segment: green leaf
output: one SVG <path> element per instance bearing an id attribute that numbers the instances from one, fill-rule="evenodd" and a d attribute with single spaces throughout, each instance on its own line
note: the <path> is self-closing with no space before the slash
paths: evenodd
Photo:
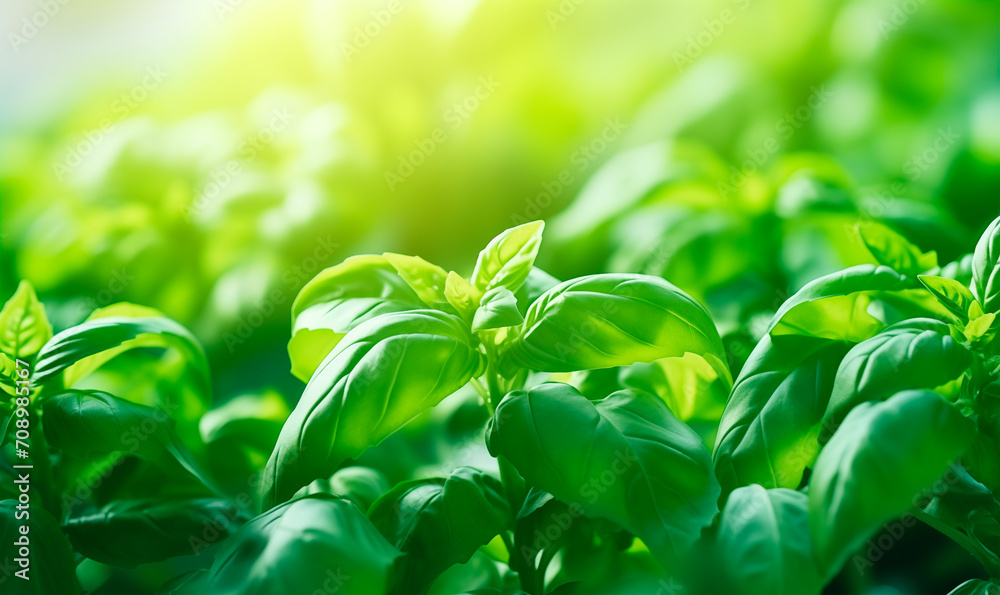
<path id="1" fill-rule="evenodd" d="M 676 357 L 688 352 L 699 354 L 711 353 L 724 360 L 724 349 L 712 319 L 703 307 L 682 291 L 660 278 L 642 275 L 622 274 L 602 274 L 583 277 L 562 283 L 549 290 L 532 304 L 513 344 L 503 355 L 502 369 L 509 371 L 517 366 L 544 372 L 565 372 L 630 365 L 637 362 L 650 362 L 666 357 Z"/>
<path id="2" fill-rule="evenodd" d="M 22 280 L 14 294 L 4 305 L 0 313 L 0 351 L 14 359 L 25 359 L 37 353 L 52 336 L 52 328 L 48 321 L 44 307 L 39 301 L 31 284 L 27 280 Z"/>
<path id="3" fill-rule="evenodd" d="M 23 507 L 19 509 L 17 499 L 0 500 L 0 543 L 4 544 L 0 550 L 0 564 L 5 571 L 2 582 L 4 595 L 48 595 L 53 594 L 68 595 L 82 592 L 75 576 L 76 565 L 70 544 L 61 532 L 57 522 L 45 509 L 37 505 L 30 507 L 30 516 L 25 516 Z M 22 527 L 28 527 L 27 539 L 29 551 L 27 569 L 14 559 L 22 557 L 17 553 L 20 546 L 15 545 L 22 536 Z M 24 575 L 14 575 L 24 569 Z"/>
<path id="4" fill-rule="evenodd" d="M 899 393 L 882 402 L 861 404 L 853 409 L 817 458 L 809 486 L 810 525 L 815 541 L 817 558 L 828 579 L 837 573 L 848 557 L 886 521 L 907 511 L 921 491 L 930 487 L 945 471 L 953 460 L 964 452 L 975 436 L 975 425 L 944 399 L 930 391 L 912 390 Z"/>
<path id="5" fill-rule="evenodd" d="M 187 329 L 170 319 L 158 316 L 141 316 L 150 310 L 129 304 L 116 304 L 110 312 L 101 312 L 87 321 L 57 334 L 39 352 L 32 381 L 39 386 L 46 384 L 65 371 L 63 379 L 64 385 L 69 387 L 92 371 L 126 350 L 142 347 L 175 348 L 195 373 L 197 384 L 196 393 L 203 403 L 195 415 L 200 415 L 210 399 L 210 385 L 207 360 L 199 342 Z M 113 317 L 103 317 L 103 313 L 115 313 Z M 136 318 L 120 314 L 140 314 Z"/>
<path id="6" fill-rule="evenodd" d="M 392 564 L 400 554 L 380 534 L 360 510 L 347 500 L 320 495 L 315 495 L 285 503 L 253 519 L 234 534 L 217 554 L 211 568 L 171 584 L 169 592 L 179 595 L 201 595 L 208 593 L 243 595 L 279 593 L 336 593 L 340 595 L 383 595 L 387 593 Z"/>
<path id="7" fill-rule="evenodd" d="M 525 391 L 513 391 L 500 402 L 488 428 L 487 443 L 491 454 L 508 459 L 531 486 L 546 491 L 573 507 L 581 508 L 588 515 L 610 520 L 639 536 L 667 566 L 693 543 L 716 514 L 719 487 L 711 468 L 711 458 L 697 434 L 673 416 L 660 398 L 634 389 L 622 390 L 594 403 L 567 384 L 546 383 Z"/>
<path id="8" fill-rule="evenodd" d="M 948 595 L 1000 595 L 1000 585 L 992 581 L 987 582 L 979 579 L 970 579 L 952 590 Z"/>
<path id="9" fill-rule="evenodd" d="M 968 287 L 955 280 L 931 275 L 919 275 L 918 279 L 936 299 L 961 321 L 967 322 L 969 309 L 975 299 Z"/>
<path id="10" fill-rule="evenodd" d="M 446 479 L 416 480 L 399 484 L 375 503 L 367 515 L 386 539 L 405 555 L 397 561 L 395 592 L 422 594 L 438 575 L 452 565 L 467 562 L 478 549 L 511 526 L 512 516 L 499 481 L 479 471 L 461 466 Z"/>
<path id="11" fill-rule="evenodd" d="M 839 342 L 824 342 L 801 349 L 776 344 L 770 336 L 765 335 L 751 354 L 735 384 L 720 423 L 714 454 L 715 470 L 725 494 L 740 486 L 759 484 L 768 488 L 797 488 L 802 480 L 804 471 L 814 460 L 818 452 L 817 432 L 831 393 L 838 365 L 851 345 Z"/>
<path id="12" fill-rule="evenodd" d="M 823 578 L 814 558 L 814 550 L 808 522 L 808 497 L 803 493 L 787 489 L 765 489 L 758 485 L 750 485 L 736 490 L 730 494 L 723 511 L 714 544 L 714 559 L 720 562 L 719 575 L 714 578 L 712 592 L 745 595 L 764 593 L 775 595 L 818 595 L 823 588 Z"/>
<path id="13" fill-rule="evenodd" d="M 69 518 L 62 527 L 77 552 L 96 561 L 113 566 L 135 567 L 140 564 L 159 561 L 173 557 L 194 554 L 207 545 L 203 536 L 209 532 L 217 539 L 226 537 L 237 529 L 246 519 L 244 512 L 234 502 L 218 499 L 192 499 L 175 501 L 138 500 L 132 501 L 113 501 L 97 511 Z"/>
<path id="14" fill-rule="evenodd" d="M 937 267 L 937 254 L 933 251 L 924 253 L 904 237 L 883 224 L 876 222 L 870 222 L 856 227 L 859 235 L 871 254 L 879 264 L 890 267 L 901 273 L 908 275 L 915 275 Z"/>
<path id="15" fill-rule="evenodd" d="M 974 251 L 972 266 L 972 292 L 988 314 L 1000 312 L 1000 216 L 987 227 L 982 235 Z"/>
<path id="16" fill-rule="evenodd" d="M 964 334 L 969 341 L 974 343 L 991 340 L 994 333 L 994 323 L 996 318 L 996 314 L 991 312 L 971 319 L 969 323 L 965 325 Z"/>
<path id="17" fill-rule="evenodd" d="M 972 353 L 951 337 L 949 325 L 930 319 L 916 319 L 890 327 L 880 334 L 854 346 L 840 364 L 819 437 L 821 443 L 826 441 L 852 408 L 865 401 L 880 401 L 900 391 L 910 389 L 932 389 L 952 381 L 961 376 L 972 363 Z"/>
<path id="18" fill-rule="evenodd" d="M 116 452 L 129 453 L 149 461 L 169 473 L 189 474 L 202 483 L 211 484 L 181 442 L 174 430 L 174 420 L 164 411 L 120 399 L 100 391 L 69 390 L 46 399 L 43 404 L 44 432 L 49 444 L 70 456 L 91 458 Z"/>
<path id="19" fill-rule="evenodd" d="M 513 292 L 517 291 L 525 281 L 532 267 L 541 243 L 544 221 L 533 221 L 506 230 L 496 237 L 480 252 L 472 277 L 472 284 L 483 293 L 498 287 L 504 287 Z"/>
<path id="20" fill-rule="evenodd" d="M 448 302 L 466 319 L 471 319 L 475 312 L 482 296 L 482 292 L 475 288 L 463 277 L 454 271 L 450 271 L 447 276 L 445 284 L 445 296 Z"/>
<path id="21" fill-rule="evenodd" d="M 448 274 L 444 269 L 419 257 L 392 253 L 386 253 L 382 256 L 394 267 L 399 275 L 413 290 L 419 297 L 421 301 L 429 307 L 448 312 L 455 313 L 454 309 L 449 302 L 445 293 Z"/>
<path id="22" fill-rule="evenodd" d="M 532 304 L 545 293 L 560 283 L 560 281 L 537 267 L 533 267 L 529 273 L 525 281 L 519 289 L 514 292 L 517 299 L 518 309 L 524 316 Z"/>
<path id="23" fill-rule="evenodd" d="M 392 487 L 382 473 L 375 469 L 359 466 L 351 466 L 340 469 L 328 479 L 317 479 L 297 492 L 295 497 L 323 493 L 350 499 L 361 511 L 366 511 L 384 494 Z"/>
<path id="24" fill-rule="evenodd" d="M 312 480 L 329 474 L 346 459 L 356 457 L 369 447 L 377 444 L 422 412 L 434 406 L 482 371 L 482 359 L 467 325 L 457 317 L 433 309 L 381 315 L 352 329 L 327 357 L 311 379 L 283 428 L 265 471 L 264 482 L 265 499 L 269 506 L 281 501 Z"/>
<path id="25" fill-rule="evenodd" d="M 385 257 L 376 255 L 361 255 L 348 258 L 342 263 L 324 270 L 305 285 L 299 293 L 292 306 L 293 335 L 288 346 L 293 375 L 306 382 L 322 361 L 350 329 L 381 314 L 424 308 L 424 304 L 415 291 L 403 280 Z"/>
<path id="26" fill-rule="evenodd" d="M 512 292 L 505 287 L 501 286 L 487 291 L 483 296 L 478 309 L 476 310 L 472 325 L 472 330 L 477 331 L 502 328 L 518 325 L 525 321 L 518 309 L 516 298 Z"/>

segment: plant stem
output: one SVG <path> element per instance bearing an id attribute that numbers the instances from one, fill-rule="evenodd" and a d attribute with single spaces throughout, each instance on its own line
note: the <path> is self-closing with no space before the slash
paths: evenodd
<path id="1" fill-rule="evenodd" d="M 968 551 L 988 572 L 993 579 L 1000 578 L 1000 560 L 996 555 L 982 547 L 975 541 L 953 527 L 926 513 L 918 507 L 914 507 L 912 512 L 916 518 L 945 535 Z"/>

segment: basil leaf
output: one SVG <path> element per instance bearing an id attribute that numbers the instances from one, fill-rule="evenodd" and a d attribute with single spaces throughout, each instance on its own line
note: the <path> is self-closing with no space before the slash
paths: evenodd
<path id="1" fill-rule="evenodd" d="M 328 479 L 317 479 L 297 492 L 295 497 L 299 497 L 317 494 L 328 494 L 348 499 L 356 505 L 361 511 L 366 511 L 383 495 L 390 489 L 390 484 L 384 475 L 377 470 L 360 466 L 351 466 L 340 469 Z"/>
<path id="2" fill-rule="evenodd" d="M 532 267 L 541 243 L 544 221 L 533 221 L 506 230 L 497 236 L 480 252 L 472 277 L 472 284 L 483 293 L 498 287 L 504 287 L 512 292 L 517 291 L 525 281 Z"/>
<path id="3" fill-rule="evenodd" d="M 197 553 L 201 536 L 210 528 L 222 538 L 235 531 L 246 519 L 240 508 L 233 502 L 217 499 L 194 499 L 174 501 L 113 501 L 97 511 L 69 518 L 63 525 L 63 529 L 77 552 L 96 561 L 113 566 L 135 567 L 140 564 L 159 561 L 169 558 Z"/>
<path id="4" fill-rule="evenodd" d="M 933 251 L 924 253 L 904 237 L 883 224 L 875 222 L 870 222 L 856 227 L 858 234 L 869 251 L 879 264 L 890 267 L 901 273 L 908 275 L 915 275 L 937 267 L 937 254 Z"/>
<path id="5" fill-rule="evenodd" d="M 537 299 L 530 307 L 517 337 L 504 354 L 501 368 L 508 372 L 518 366 L 543 372 L 568 372 L 628 365 L 682 355 L 687 352 L 699 354 L 710 353 L 724 359 L 723 346 L 711 317 L 701 305 L 665 280 L 652 276 L 624 274 L 601 274 L 576 279 L 559 284 Z"/>
<path id="6" fill-rule="evenodd" d="M 953 460 L 964 452 L 975 436 L 975 424 L 936 393 L 923 390 L 911 390 L 898 393 L 883 402 L 861 404 L 853 409 L 817 458 L 809 484 L 810 525 L 815 541 L 817 558 L 828 579 L 837 573 L 847 558 L 871 536 L 883 522 L 901 514 L 914 505 L 919 492 L 931 486 L 945 471 Z"/>
<path id="7" fill-rule="evenodd" d="M 285 503 L 251 520 L 233 535 L 216 555 L 211 568 L 170 584 L 170 593 L 188 595 L 211 593 L 230 595 L 246 595 L 272 593 L 294 593 L 335 592 L 339 595 L 384 595 L 388 591 L 391 566 L 400 554 L 378 532 L 368 519 L 350 501 L 321 495 L 314 495 Z"/>
<path id="8" fill-rule="evenodd" d="M 477 331 L 509 327 L 522 324 L 525 320 L 517 308 L 516 296 L 508 289 L 501 286 L 487 291 L 482 298 L 479 307 L 476 311 L 472 324 L 472 330 Z"/>
<path id="9" fill-rule="evenodd" d="M 70 456 L 91 458 L 116 452 L 133 454 L 149 461 L 165 471 L 183 476 L 189 475 L 208 486 L 212 485 L 182 443 L 174 430 L 175 421 L 164 411 L 130 402 L 101 391 L 71 390 L 46 398 L 43 404 L 43 431 L 50 444 Z"/>
<path id="10" fill-rule="evenodd" d="M 13 359 L 25 359 L 37 353 L 52 336 L 52 328 L 47 318 L 44 307 L 38 299 L 32 286 L 28 281 L 22 280 L 14 294 L 4 305 L 0 313 L 0 351 Z"/>
<path id="11" fill-rule="evenodd" d="M 961 321 L 968 322 L 969 314 L 969 309 L 975 299 L 968 287 L 955 280 L 931 275 L 921 275 L 917 278 L 939 302 Z"/>
<path id="12" fill-rule="evenodd" d="M 298 403 L 285 423 L 265 470 L 264 483 L 265 502 L 272 505 L 288 497 L 311 480 L 330 474 L 343 461 L 357 456 L 369 447 L 377 444 L 415 417 L 460 388 L 482 369 L 482 360 L 468 328 L 462 319 L 431 309 L 381 315 L 353 328 L 323 362 L 307 385 Z"/>
<path id="13" fill-rule="evenodd" d="M 342 263 L 326 269 L 306 284 L 299 293 L 292 306 L 293 335 L 288 345 L 293 375 L 307 382 L 322 361 L 350 329 L 365 321 L 382 314 L 424 308 L 425 304 L 384 256 L 362 255 L 348 258 Z"/>
<path id="14" fill-rule="evenodd" d="M 719 527 L 714 542 L 715 559 L 720 563 L 719 576 L 713 577 L 711 592 L 749 595 L 763 593 L 775 595 L 817 595 L 821 592 L 824 582 L 814 557 L 814 549 L 808 523 L 808 497 L 803 493 L 787 489 L 765 489 L 757 484 L 739 488 L 731 493 L 723 510 Z"/>
<path id="15" fill-rule="evenodd" d="M 978 579 L 970 579 L 952 590 L 948 595 L 1000 595 L 1000 584 L 993 581 L 988 582 Z"/>
<path id="16" fill-rule="evenodd" d="M 424 304 L 429 307 L 451 313 L 457 313 L 446 297 L 445 291 L 447 280 L 447 271 L 419 257 L 392 253 L 384 253 L 383 257 L 394 267 L 399 275 L 413 290 Z"/>
<path id="17" fill-rule="evenodd" d="M 508 459 L 529 484 L 593 516 L 611 520 L 639 536 L 661 561 L 668 564 L 689 547 L 717 513 L 718 484 L 712 472 L 710 456 L 697 434 L 673 416 L 663 402 L 653 395 L 631 389 L 620 391 L 593 403 L 571 386 L 559 383 L 546 383 L 528 390 L 509 393 L 499 404 L 487 431 L 487 444 L 491 454 Z"/>
<path id="18" fill-rule="evenodd" d="M 514 292 L 517 299 L 518 309 L 522 314 L 522 316 L 526 314 L 530 306 L 540 297 L 545 293 L 560 283 L 560 281 L 537 267 L 533 267 L 529 273 L 525 281 L 519 289 Z"/>
<path id="19" fill-rule="evenodd" d="M 982 235 L 974 251 L 972 266 L 972 291 L 986 313 L 1000 313 L 1000 216 L 987 227 Z"/>
<path id="20" fill-rule="evenodd" d="M 467 320 L 471 318 L 477 309 L 482 293 L 474 287 L 463 277 L 454 271 L 450 271 L 446 277 L 444 294 L 448 302 Z"/>
<path id="21" fill-rule="evenodd" d="M 766 334 L 751 354 L 735 384 L 720 422 L 714 454 L 715 470 L 725 494 L 739 487 L 756 483 L 768 488 L 798 488 L 805 470 L 815 459 L 819 446 L 817 439 L 819 424 L 826 409 L 839 363 L 849 348 L 849 344 L 838 342 L 821 342 L 802 349 L 778 344 Z"/>
<path id="22" fill-rule="evenodd" d="M 118 315 L 109 317 L 96 317 L 55 335 L 39 352 L 32 380 L 38 387 L 52 381 L 57 375 L 65 371 L 64 384 L 68 387 L 94 369 L 126 350 L 141 347 L 159 347 L 175 349 L 192 368 L 196 381 L 196 394 L 202 403 L 190 405 L 200 409 L 197 414 L 202 413 L 210 398 L 210 386 L 208 366 L 204 351 L 198 341 L 186 328 L 170 319 L 160 316 L 148 316 L 130 317 Z M 130 304 L 116 304 L 110 312 L 117 314 L 132 314 L 137 307 Z M 145 314 L 156 311 L 142 308 L 139 313 Z"/>
<path id="23" fill-rule="evenodd" d="M 972 363 L 972 354 L 951 337 L 949 325 L 930 319 L 916 319 L 887 328 L 878 335 L 856 345 L 848 352 L 839 366 L 828 406 L 823 421 L 823 430 L 819 436 L 821 443 L 826 441 L 852 408 L 865 401 L 879 401 L 905 389 L 932 389 L 959 378 Z"/>
<path id="24" fill-rule="evenodd" d="M 479 471 L 460 466 L 446 479 L 431 479 L 403 482 L 384 495 L 372 507 L 367 515 L 384 537 L 403 554 L 396 565 L 396 592 L 422 593 L 440 573 L 453 565 L 467 562 L 477 550 L 512 525 L 512 516 L 499 481 Z"/>
<path id="25" fill-rule="evenodd" d="M 13 595 L 47 595 L 55 593 L 70 595 L 82 592 L 76 577 L 76 565 L 70 544 L 61 532 L 56 520 L 41 506 L 32 506 L 27 517 L 15 498 L 0 501 L 0 543 L 4 544 L 0 552 L 0 563 L 4 569 L 3 593 Z M 29 551 L 25 565 L 15 560 L 22 557 L 19 553 L 20 547 L 19 542 L 21 538 Z M 22 527 L 29 528 L 26 536 L 22 534 Z"/>

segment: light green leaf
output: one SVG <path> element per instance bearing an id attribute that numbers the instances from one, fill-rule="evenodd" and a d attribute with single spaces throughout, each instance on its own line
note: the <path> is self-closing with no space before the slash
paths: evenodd
<path id="1" fill-rule="evenodd" d="M 173 557 L 195 554 L 202 546 L 203 536 L 210 527 L 217 538 L 223 538 L 235 531 L 247 519 L 244 511 L 232 501 L 216 499 L 192 499 L 172 501 L 140 500 L 111 502 L 99 510 L 69 518 L 62 526 L 75 550 L 86 557 L 105 564 L 132 568 L 140 564 L 160 561 Z"/>
<path id="2" fill-rule="evenodd" d="M 1000 216 L 987 227 L 982 235 L 974 251 L 972 266 L 972 292 L 988 314 L 1000 312 Z"/>
<path id="3" fill-rule="evenodd" d="M 419 257 L 392 253 L 384 253 L 383 257 L 394 267 L 399 275 L 413 290 L 428 307 L 448 312 L 455 313 L 445 294 L 448 273 L 442 268 Z"/>
<path id="4" fill-rule="evenodd" d="M 930 319 L 916 319 L 890 327 L 881 333 L 854 346 L 841 362 L 819 435 L 820 443 L 826 442 L 852 408 L 865 401 L 880 401 L 900 391 L 910 389 L 933 389 L 956 379 L 966 371 L 972 362 L 972 354 L 950 336 L 950 325 Z"/>
<path id="5" fill-rule="evenodd" d="M 25 359 L 37 353 L 52 336 L 52 328 L 48 321 L 43 305 L 39 301 L 31 284 L 27 280 L 22 280 L 14 294 L 4 305 L 0 313 L 0 351 L 14 359 Z"/>
<path id="6" fill-rule="evenodd" d="M 468 319 L 472 317 L 476 310 L 483 293 L 473 286 L 463 277 L 454 271 L 450 271 L 447 276 L 445 284 L 445 296 L 448 301 L 464 318 Z"/>
<path id="7" fill-rule="evenodd" d="M 657 277 L 627 274 L 603 274 L 583 277 L 562 283 L 549 290 L 532 304 L 513 344 L 503 355 L 502 369 L 507 371 L 520 367 L 547 372 L 565 372 L 630 365 L 637 362 L 650 362 L 666 357 L 676 357 L 688 352 L 699 354 L 711 353 L 724 360 L 724 349 L 711 317 L 701 305 L 673 285 Z"/>
<path id="8" fill-rule="evenodd" d="M 293 373 L 306 383 L 318 366 L 349 330 L 365 321 L 382 314 L 424 308 L 424 304 L 415 291 L 404 281 L 385 257 L 374 255 L 361 255 L 348 258 L 342 263 L 324 270 L 305 285 L 299 293 L 292 306 L 292 336 L 288 346 Z"/>
<path id="9" fill-rule="evenodd" d="M 368 516 L 384 537 L 403 554 L 396 567 L 396 593 L 422 593 L 439 574 L 454 564 L 466 563 L 477 550 L 512 525 L 512 516 L 499 481 L 479 471 L 461 466 L 446 479 L 416 480 L 399 484 L 373 504 Z"/>
<path id="10" fill-rule="evenodd" d="M 965 326 L 964 333 L 967 339 L 971 342 L 975 343 L 985 339 L 987 341 L 991 339 L 995 331 L 993 328 L 996 317 L 995 313 L 990 312 L 971 319 L 969 323 Z"/>
<path id="11" fill-rule="evenodd" d="M 24 517 L 24 507 L 20 508 L 17 499 L 0 500 L 0 543 L 4 544 L 0 552 L 0 564 L 5 569 L 3 591 L 5 595 L 70 595 L 82 592 L 75 576 L 76 564 L 70 544 L 62 533 L 56 520 L 41 506 L 32 506 L 28 517 Z M 21 527 L 28 527 L 29 561 L 25 580 L 13 574 L 24 568 L 14 559 L 20 557 L 14 544 L 22 537 Z"/>
<path id="12" fill-rule="evenodd" d="M 879 264 L 890 267 L 901 273 L 908 275 L 915 275 L 937 267 L 937 254 L 933 251 L 924 253 L 916 246 L 904 237 L 883 224 L 873 221 L 856 227 L 858 234 L 872 255 Z"/>
<path id="13" fill-rule="evenodd" d="M 948 595 L 1000 595 L 1000 584 L 992 581 L 985 581 L 978 579 L 970 579 L 952 590 Z"/>
<path id="14" fill-rule="evenodd" d="M 773 595 L 818 595 L 823 588 L 823 578 L 814 558 L 814 550 L 808 522 L 808 497 L 803 493 L 787 489 L 766 490 L 757 484 L 739 488 L 730 494 L 723 511 L 714 544 L 714 559 L 720 562 L 719 575 L 712 577 L 713 592 L 737 595 L 754 595 L 762 593 Z"/>
<path id="15" fill-rule="evenodd" d="M 432 407 L 464 385 L 473 375 L 481 372 L 482 359 L 467 325 L 456 316 L 433 310 L 415 310 L 382 315 L 353 328 L 317 369 L 283 428 L 265 471 L 264 494 L 267 505 L 274 505 L 314 479 L 329 475 L 343 461 L 357 456 L 369 447 L 379 443 L 420 413 Z"/>
<path id="16" fill-rule="evenodd" d="M 975 424 L 937 394 L 922 390 L 899 392 L 883 402 L 861 404 L 852 410 L 817 458 L 809 486 L 810 525 L 815 540 L 817 557 L 827 580 L 835 575 L 850 555 L 886 521 L 903 513 L 913 506 L 921 491 L 927 489 L 944 473 L 951 461 L 963 453 L 975 437 Z"/>
<path id="17" fill-rule="evenodd" d="M 480 252 L 472 277 L 472 284 L 483 293 L 497 287 L 504 287 L 513 292 L 517 291 L 525 281 L 532 267 L 541 243 L 544 221 L 534 221 L 506 230 L 496 237 Z"/>
<path id="18" fill-rule="evenodd" d="M 472 325 L 472 331 L 478 331 L 515 326 L 524 322 L 524 318 L 518 310 L 516 298 L 510 290 L 502 286 L 488 290 L 483 296 L 478 309 L 476 310 Z"/>
<path id="19" fill-rule="evenodd" d="M 169 473 L 188 475 L 207 486 L 211 484 L 180 440 L 174 430 L 174 420 L 164 411 L 120 399 L 100 391 L 69 390 L 49 397 L 43 403 L 44 433 L 51 446 L 59 449 L 69 456 L 90 458 L 117 452 L 132 454 L 147 460 Z"/>
<path id="20" fill-rule="evenodd" d="M 39 352 L 32 381 L 39 386 L 47 384 L 64 371 L 63 384 L 69 387 L 98 367 L 125 351 L 140 347 L 159 347 L 176 349 L 191 368 L 197 381 L 196 392 L 204 407 L 210 400 L 210 385 L 207 360 L 199 342 L 187 329 L 170 319 L 159 316 L 143 316 L 150 310 L 131 304 L 116 304 L 110 312 L 116 315 L 108 317 L 103 316 L 107 311 L 100 311 L 91 319 L 57 334 Z M 135 313 L 139 317 L 128 317 L 128 313 Z"/>
<path id="21" fill-rule="evenodd" d="M 936 299 L 960 320 L 964 322 L 968 321 L 968 312 L 975 299 L 968 287 L 955 280 L 931 275 L 919 275 L 918 279 Z"/>
<path id="22" fill-rule="evenodd" d="M 487 443 L 491 454 L 508 459 L 531 486 L 550 493 L 567 504 L 581 508 L 587 515 L 610 520 L 639 536 L 661 561 L 669 566 L 681 552 L 687 550 L 717 513 L 718 484 L 712 472 L 710 455 L 695 433 L 672 415 L 663 402 L 653 395 L 631 389 L 619 391 L 597 402 L 590 401 L 573 387 L 559 383 L 546 383 L 526 391 L 513 391 L 501 401 L 488 428 Z"/>
<path id="23" fill-rule="evenodd" d="M 253 519 L 233 535 L 216 555 L 211 568 L 188 576 L 165 587 L 165 591 L 178 595 L 203 595 L 207 593 L 233 595 L 249 595 L 279 593 L 311 594 L 317 592 L 335 592 L 339 595 L 384 595 L 388 592 L 391 568 L 399 552 L 389 544 L 356 506 L 347 500 L 321 495 L 315 495 L 285 503 Z"/>

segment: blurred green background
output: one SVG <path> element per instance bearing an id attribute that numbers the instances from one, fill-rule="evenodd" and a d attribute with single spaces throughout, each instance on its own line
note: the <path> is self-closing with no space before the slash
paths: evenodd
<path id="1" fill-rule="evenodd" d="M 971 251 L 982 229 L 1000 213 L 1000 6 L 996 1 L 869 0 L 814 2 L 743 0 L 692 2 L 633 0 L 342 2 L 5 0 L 0 10 L 6 34 L 0 102 L 0 290 L 6 300 L 20 278 L 32 281 L 58 330 L 83 320 L 93 309 L 124 300 L 156 308 L 191 328 L 209 352 L 217 406 L 245 394 L 273 396 L 277 420 L 283 419 L 281 400 L 294 403 L 303 385 L 290 374 L 287 352 L 290 301 L 311 276 L 355 253 L 411 253 L 467 275 L 481 246 L 507 226 L 542 217 L 549 222 L 539 264 L 558 278 L 618 269 L 662 275 L 709 306 L 729 347 L 734 375 L 779 303 L 811 278 L 871 259 L 855 235 L 855 226 L 883 222 L 948 263 Z M 441 457 L 416 452 L 381 466 L 394 480 Z"/>

